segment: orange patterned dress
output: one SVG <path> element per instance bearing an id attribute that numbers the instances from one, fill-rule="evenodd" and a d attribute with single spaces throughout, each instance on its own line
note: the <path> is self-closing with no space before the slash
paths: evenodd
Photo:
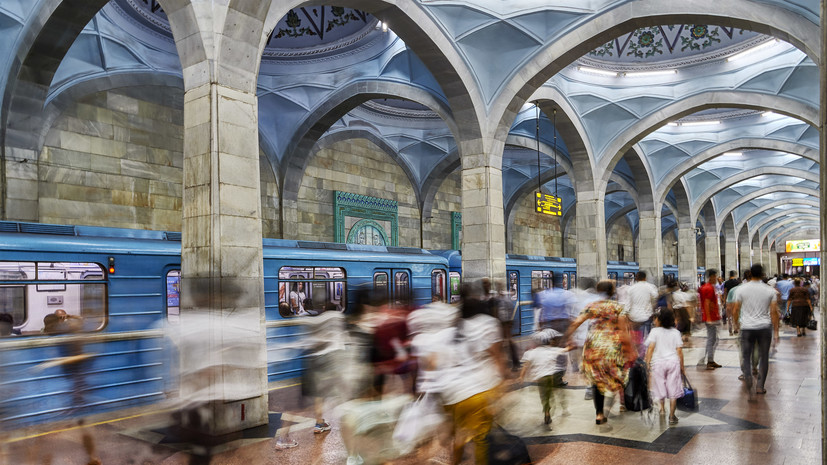
<path id="1" fill-rule="evenodd" d="M 584 346 L 582 361 L 582 371 L 589 383 L 597 386 L 602 393 L 617 392 L 623 388 L 627 381 L 628 371 L 626 367 L 627 360 L 624 353 L 620 330 L 618 326 L 618 318 L 628 311 L 618 302 L 611 300 L 601 300 L 590 304 L 582 311 L 593 321 Z"/>

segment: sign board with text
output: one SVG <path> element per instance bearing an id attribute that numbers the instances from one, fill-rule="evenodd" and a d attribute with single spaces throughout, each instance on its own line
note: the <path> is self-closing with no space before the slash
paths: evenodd
<path id="1" fill-rule="evenodd" d="M 816 239 L 811 240 L 806 240 L 786 241 L 786 253 L 797 252 L 801 252 L 820 251 L 820 240 Z"/>
<path id="2" fill-rule="evenodd" d="M 536 212 L 539 213 L 554 216 L 562 216 L 562 199 L 554 195 L 544 194 L 540 192 L 535 192 L 536 203 L 535 201 Z"/>

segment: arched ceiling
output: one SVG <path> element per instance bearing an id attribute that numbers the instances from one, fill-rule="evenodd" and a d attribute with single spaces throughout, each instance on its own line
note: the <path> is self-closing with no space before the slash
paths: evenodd
<path id="1" fill-rule="evenodd" d="M 754 214 L 771 201 L 803 195 L 800 190 L 817 191 L 818 107 L 818 69 L 812 58 L 817 47 L 774 23 L 793 18 L 788 28 L 808 32 L 818 21 L 818 1 L 742 0 L 725 5 L 708 4 L 711 18 L 736 4 L 779 16 L 761 23 L 751 18 L 734 18 L 732 23 L 757 25 L 755 30 L 712 24 L 668 23 L 615 31 L 617 35 L 536 86 L 564 102 L 544 101 L 539 118 L 540 169 L 536 163 L 537 110 L 530 104 L 515 112 L 502 156 L 504 205 L 512 205 L 539 181 L 547 191 L 555 190 L 553 170 L 568 213 L 575 203 L 574 155 L 586 150 L 595 164 L 595 179 L 606 179 L 605 218 L 624 216 L 636 230 L 639 213 L 630 207 L 644 197 L 636 180 L 651 179 L 656 208 L 673 205 L 661 213 L 664 232 L 676 226 L 673 210 L 678 203 L 671 188 L 681 182 L 695 215 L 709 199 L 717 216 L 744 197 L 769 188 L 775 191 L 728 209 L 736 221 L 758 222 L 766 214 Z M 295 6 L 275 23 L 265 47 L 258 82 L 261 147 L 276 168 L 300 142 L 294 136 L 339 111 L 320 136 L 309 132 L 316 139 L 346 134 L 369 134 L 395 155 L 422 196 L 445 176 L 445 167 L 459 168 L 456 111 L 436 72 L 390 29 L 384 32 L 379 21 L 383 2 L 346 2 L 376 9 L 377 16 L 347 6 Z M 410 3 L 434 21 L 422 29 L 448 39 L 467 67 L 462 69 L 478 87 L 470 93 L 488 109 L 502 92 L 515 91 L 505 84 L 572 31 L 588 29 L 635 2 L 624 0 L 564 0 L 553 5 L 540 1 L 434 0 Z M 181 66 L 166 15 L 156 0 L 111 0 L 84 28 L 61 62 L 46 95 L 44 107 L 71 89 L 128 73 L 181 77 Z M 40 1 L 6 0 L 0 3 L 0 40 L 18 45 Z M 647 177 L 635 172 L 623 156 L 634 146 Z M 566 133 L 554 128 L 549 108 L 565 109 Z M 654 11 L 681 13 L 679 3 L 644 1 Z M 0 61 L 9 70 L 16 47 L 0 49 Z M 675 70 L 667 74 L 634 77 L 631 72 Z M 617 73 L 603 75 L 584 70 L 584 66 Z M 727 60 L 744 51 L 755 52 L 738 60 Z M 789 43 L 765 35 L 774 31 Z M 349 100 L 358 92 L 365 98 Z"/>

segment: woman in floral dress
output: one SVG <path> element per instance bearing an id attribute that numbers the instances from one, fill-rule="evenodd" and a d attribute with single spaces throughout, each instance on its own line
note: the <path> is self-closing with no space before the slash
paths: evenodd
<path id="1" fill-rule="evenodd" d="M 612 298 L 615 293 L 614 281 L 605 280 L 597 283 L 596 290 L 604 298 L 588 305 L 572 324 L 566 334 L 566 340 L 586 320 L 593 319 L 590 331 L 583 349 L 582 366 L 583 373 L 593 388 L 593 399 L 596 412 L 596 424 L 600 425 L 607 421 L 603 410 L 605 397 L 613 397 L 616 392 L 622 391 L 627 378 L 627 362 L 634 360 L 637 355 L 629 335 L 627 313 L 624 307 Z"/>

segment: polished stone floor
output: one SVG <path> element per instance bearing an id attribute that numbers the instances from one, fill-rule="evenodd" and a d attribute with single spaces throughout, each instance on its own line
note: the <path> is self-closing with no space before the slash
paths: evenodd
<path id="1" fill-rule="evenodd" d="M 818 332 L 799 339 L 791 328 L 785 328 L 771 362 L 766 394 L 749 403 L 739 380 L 737 341 L 722 331 L 716 361 L 724 367 L 711 371 L 694 364 L 702 357 L 706 331 L 695 332 L 685 352 L 688 377 L 700 395 L 700 411 L 695 413 L 679 412 L 679 425 L 670 427 L 657 412 L 620 412 L 617 402 L 612 407 L 608 423 L 595 426 L 592 402 L 584 399 L 584 383 L 578 373 L 567 374 L 569 385 L 559 391 L 568 401 L 568 413 L 556 408 L 550 429 L 544 425 L 535 385 L 515 385 L 499 400 L 497 422 L 508 431 L 523 438 L 535 463 L 746 464 L 821 464 L 821 424 Z M 332 431 L 314 435 L 311 408 L 301 402 L 299 387 L 295 382 L 272 386 L 270 425 L 200 447 L 180 438 L 170 426 L 170 414 L 162 411 L 128 411 L 116 417 L 87 418 L 81 426 L 74 420 L 13 433 L 0 448 L 0 464 L 191 464 L 344 464 L 347 458 L 342 438 L 341 408 L 326 407 Z M 449 464 L 448 451 L 437 441 L 391 463 L 399 464 Z M 286 450 L 277 450 L 275 435 L 287 429 L 300 446 Z M 473 462 L 470 445 L 465 456 L 467 464 Z M 369 442 L 360 442 L 359 447 L 374 448 Z"/>

